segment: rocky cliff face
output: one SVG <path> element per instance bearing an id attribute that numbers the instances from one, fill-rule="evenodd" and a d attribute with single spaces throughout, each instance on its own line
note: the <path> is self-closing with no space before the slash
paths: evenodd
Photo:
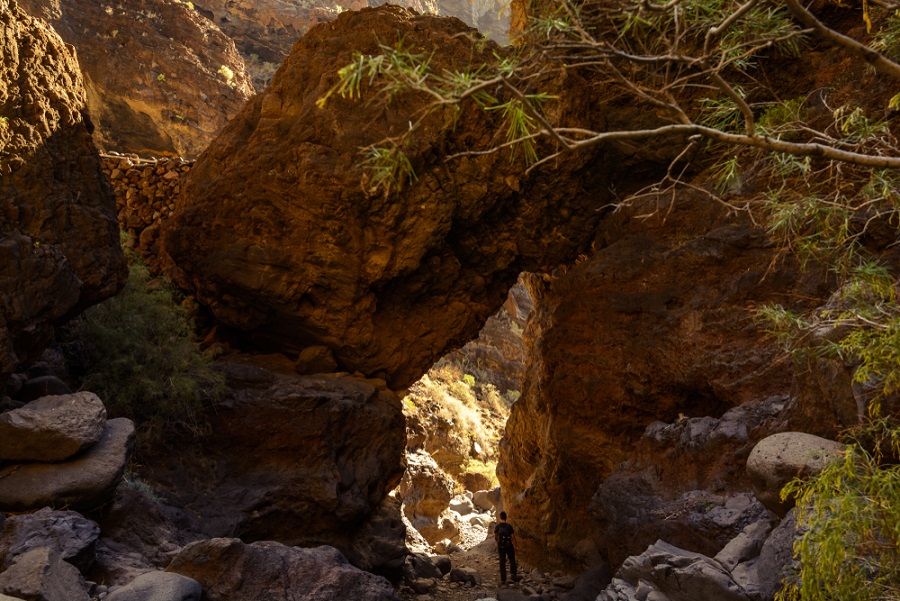
<path id="1" fill-rule="evenodd" d="M 502 304 L 521 270 L 545 270 L 574 257 L 587 242 L 587 235 L 607 192 L 602 182 L 608 168 L 587 153 L 524 177 L 503 153 L 459 160 L 450 167 L 441 158 L 465 146 L 467 139 L 493 135 L 490 120 L 461 118 L 453 132 L 444 128 L 441 115 L 429 117 L 408 156 L 418 176 L 398 195 L 363 189 L 359 149 L 406 130 L 412 117 L 428 100 L 407 92 L 394 98 L 390 106 L 333 97 L 323 110 L 315 105 L 335 83 L 338 70 L 351 61 L 352 52 L 377 53 L 379 43 L 403 42 L 433 54 L 431 68 L 440 69 L 491 58 L 492 44 L 474 53 L 467 36 L 474 33 L 457 21 L 420 16 L 393 6 L 345 14 L 332 24 L 315 27 L 298 44 L 265 93 L 255 98 L 196 163 L 185 181 L 173 218 L 163 226 L 162 249 L 168 275 L 212 310 L 214 316 L 260 346 L 293 353 L 312 345 L 330 346 L 341 369 L 384 377 L 393 389 L 409 386 L 448 349 L 468 341 Z M 557 110 L 587 116 L 587 95 L 572 94 L 572 103 Z M 566 82 L 577 90 L 578 79 Z"/>
<path id="2" fill-rule="evenodd" d="M 87 116 L 85 91 L 74 53 L 46 24 L 25 14 L 14 0 L 0 1 L 0 135 L 0 287 L 0 382 L 4 382 L 18 363 L 35 358 L 52 338 L 54 326 L 84 308 L 114 294 L 125 281 L 125 261 L 119 245 L 112 190 L 103 178 L 97 153 L 91 138 L 91 123 Z"/>
<path id="3" fill-rule="evenodd" d="M 108 3 L 79 0 L 23 0 L 19 3 L 27 11 L 48 21 L 66 41 L 77 48 L 79 61 L 85 76 L 89 107 L 96 127 L 95 138 L 102 148 L 143 154 L 192 156 L 200 153 L 253 93 L 249 78 L 232 41 L 207 19 L 192 8 L 190 3 L 167 0 L 141 0 L 125 3 Z"/>
<path id="4" fill-rule="evenodd" d="M 500 478 L 507 510 L 519 520 L 523 548 L 530 557 L 592 559 L 598 543 L 587 533 L 595 523 L 588 506 L 599 485 L 630 455 L 647 427 L 657 420 L 669 422 L 697 417 L 719 418 L 729 409 L 785 393 L 791 388 L 792 365 L 766 337 L 753 317 L 753 310 L 768 300 L 798 307 L 803 299 L 820 298 L 828 290 L 820 274 L 802 275 L 789 263 L 774 260 L 774 253 L 762 232 L 686 194 L 664 219 L 668 207 L 643 206 L 628 215 L 658 211 L 659 219 L 635 220 L 617 215 L 604 220 L 595 244 L 599 251 L 557 278 L 529 280 L 537 311 L 525 334 L 531 345 L 522 398 L 514 405 L 501 448 Z M 719 486 L 722 491 L 740 489 L 743 460 L 749 450 L 747 440 L 726 452 L 719 449 L 678 463 L 658 458 L 639 469 L 668 470 L 667 486 L 657 486 L 660 495 L 674 497 L 694 487 Z M 703 464 L 718 465 L 714 476 L 700 474 Z"/>

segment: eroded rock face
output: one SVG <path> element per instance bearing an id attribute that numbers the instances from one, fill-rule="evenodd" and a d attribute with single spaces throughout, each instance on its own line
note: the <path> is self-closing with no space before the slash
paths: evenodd
<path id="1" fill-rule="evenodd" d="M 361 601 L 397 601 L 391 584 L 385 579 L 355 568 L 335 548 L 324 546 L 311 549 L 285 546 L 279 543 L 268 541 L 246 544 L 238 539 L 219 538 L 190 544 L 172 561 L 167 571 L 193 578 L 202 585 L 205 600 L 214 601 L 226 601 L 232 599 L 305 599 L 309 601 L 330 601 L 334 599 L 351 599 Z"/>
<path id="2" fill-rule="evenodd" d="M 719 417 L 728 409 L 790 391 L 792 367 L 761 331 L 751 312 L 761 302 L 825 297 L 823 279 L 817 274 L 801 275 L 787 263 L 772 263 L 773 253 L 763 233 L 701 201 L 684 196 L 664 219 L 632 221 L 619 214 L 606 221 L 596 242 L 599 252 L 549 283 L 533 279 L 532 293 L 537 309 L 525 334 L 533 343 L 522 397 L 513 407 L 501 449 L 500 477 L 506 510 L 516 523 L 525 556 L 581 556 L 582 561 L 590 560 L 592 544 L 585 535 L 591 520 L 585 511 L 596 488 L 633 449 L 645 428 L 657 419 L 668 422 L 694 417 Z M 733 469 L 721 482 L 690 467 L 725 461 L 740 469 L 752 443 L 738 432 L 721 432 L 735 456 L 720 459 L 723 449 L 712 445 L 706 458 L 675 463 L 668 469 L 662 460 L 655 469 L 681 471 L 684 477 L 715 489 L 734 490 L 742 476 Z M 634 207 L 637 212 L 651 213 L 655 206 Z"/>
<path id="3" fill-rule="evenodd" d="M 14 0 L 1 0 L 0 9 L 0 103 L 0 224 L 0 288 L 4 291 L 0 307 L 0 382 L 4 382 L 17 364 L 37 357 L 53 336 L 54 326 L 93 303 L 111 296 L 125 283 L 126 267 L 119 240 L 112 191 L 101 174 L 99 158 L 90 135 L 91 125 L 86 116 L 86 93 L 75 56 L 55 32 L 44 23 L 25 14 Z"/>
<path id="4" fill-rule="evenodd" d="M 522 270 L 543 270 L 576 256 L 608 191 L 602 182 L 609 167 L 598 163 L 579 174 L 596 156 L 585 153 L 524 177 L 503 153 L 457 160 L 449 167 L 442 157 L 468 146 L 468 141 L 492 136 L 499 123 L 464 113 L 451 133 L 437 114 L 428 118 L 406 153 L 418 177 L 397 196 L 364 185 L 359 148 L 407 130 L 412 117 L 429 99 L 410 93 L 398 94 L 389 106 L 332 96 L 323 110 L 315 105 L 337 81 L 337 71 L 352 60 L 352 52 L 379 53 L 379 43 L 402 43 L 434 54 L 430 64 L 435 71 L 490 59 L 495 48 L 490 44 L 473 49 L 468 37 L 474 33 L 455 20 L 419 16 L 395 6 L 342 14 L 334 23 L 313 28 L 297 45 L 275 77 L 271 87 L 251 101 L 193 167 L 185 183 L 173 219 L 163 226 L 162 250 L 166 273 L 211 309 L 216 318 L 264 347 L 297 353 L 307 346 L 328 345 L 341 369 L 383 376 L 394 390 L 410 385 L 447 350 L 473 338 L 486 319 L 502 305 L 510 288 Z M 572 93 L 572 103 L 556 111 L 591 116 L 588 96 Z M 565 83 L 576 91 L 581 83 L 574 77 Z"/>
<path id="5" fill-rule="evenodd" d="M 85 75 L 90 111 L 97 129 L 95 135 L 98 144 L 107 150 L 121 150 L 143 154 L 193 156 L 200 153 L 253 93 L 249 78 L 233 42 L 212 23 L 184 2 L 165 0 L 140 0 L 126 2 L 95 2 L 87 0 L 57 0 L 49 4 L 43 0 L 19 0 L 22 7 L 34 15 L 47 19 L 64 40 L 77 48 L 79 62 Z"/>
<path id="6" fill-rule="evenodd" d="M 208 536 L 238 535 L 245 541 L 275 540 L 292 545 L 329 544 L 339 548 L 354 560 L 355 537 L 401 479 L 405 433 L 399 398 L 376 382 L 341 376 L 300 376 L 275 373 L 261 367 L 234 363 L 223 365 L 231 392 L 211 416 L 212 434 L 187 457 L 165 456 L 153 462 L 152 474 L 175 504 L 199 515 L 202 532 Z M 366 549 L 360 549 L 362 564 L 374 561 Z M 395 560 L 388 552 L 382 558 L 388 562 Z M 378 531 L 377 536 L 388 537 L 389 533 Z M 403 540 L 402 528 L 396 538 Z"/>

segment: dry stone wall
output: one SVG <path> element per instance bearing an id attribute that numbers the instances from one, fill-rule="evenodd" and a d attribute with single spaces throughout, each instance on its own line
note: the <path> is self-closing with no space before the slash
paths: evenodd
<path id="1" fill-rule="evenodd" d="M 102 170 L 115 189 L 117 217 L 122 230 L 127 232 L 128 236 L 125 245 L 138 251 L 151 266 L 155 263 L 160 223 L 172 215 L 177 197 L 181 190 L 182 180 L 194 163 L 182 158 L 141 158 L 133 154 L 102 154 Z"/>

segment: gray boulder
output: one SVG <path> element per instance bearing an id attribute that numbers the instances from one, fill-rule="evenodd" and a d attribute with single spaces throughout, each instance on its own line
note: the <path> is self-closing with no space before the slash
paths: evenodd
<path id="1" fill-rule="evenodd" d="M 25 601 L 20 598 L 16 597 L 13 597 L 0 593 L 0 601 Z"/>
<path id="2" fill-rule="evenodd" d="M 635 587 L 640 585 L 650 591 L 658 591 L 672 601 L 750 601 L 750 597 L 733 579 L 723 567 L 707 556 L 678 548 L 661 541 L 657 542 L 640 555 L 627 558 L 618 571 L 617 577 Z"/>
<path id="3" fill-rule="evenodd" d="M 106 419 L 106 410 L 101 400 L 91 392 L 80 392 L 74 394 L 39 398 L 18 409 L 0 414 L 0 461 L 29 461 L 52 462 L 64 460 L 97 443 L 101 437 Z"/>
<path id="4" fill-rule="evenodd" d="M 154 571 L 143 574 L 127 585 L 114 590 L 106 597 L 106 601 L 200 601 L 202 594 L 202 587 L 196 580 L 173 573 Z"/>
<path id="5" fill-rule="evenodd" d="M 782 518 L 793 505 L 793 499 L 781 501 L 780 493 L 785 484 L 799 476 L 810 476 L 818 473 L 845 448 L 843 444 L 816 436 L 800 432 L 782 432 L 763 439 L 753 448 L 747 461 L 747 472 L 756 495 L 763 504 Z"/>
<path id="6" fill-rule="evenodd" d="M 771 520 L 762 520 L 746 526 L 738 536 L 733 539 L 714 557 L 727 570 L 731 571 L 739 564 L 757 557 L 773 526 Z"/>
<path id="7" fill-rule="evenodd" d="M 760 554 L 759 558 L 754 567 L 756 572 L 760 598 L 764 601 L 771 601 L 775 595 L 782 587 L 785 579 L 795 577 L 799 568 L 798 561 L 794 558 L 793 545 L 795 540 L 801 534 L 797 529 L 795 512 L 793 508 L 772 532 L 763 545 Z"/>
<path id="8" fill-rule="evenodd" d="M 0 511 L 22 511 L 50 505 L 67 505 L 74 509 L 87 509 L 95 507 L 109 499 L 122 478 L 133 449 L 135 435 L 134 424 L 124 417 L 108 421 L 100 440 L 88 450 L 72 460 L 57 464 L 16 464 L 0 469 Z"/>
<path id="9" fill-rule="evenodd" d="M 47 547 L 41 547 L 19 556 L 6 571 L 0 573 L 0 593 L 33 601 L 89 601 L 85 581 L 75 567 L 61 559 L 57 552 Z"/>
<path id="10" fill-rule="evenodd" d="M 476 569 L 465 567 L 461 567 L 457 568 L 453 568 L 450 573 L 450 580 L 454 582 L 458 582 L 471 585 L 476 586 L 481 584 L 481 576 Z"/>
<path id="11" fill-rule="evenodd" d="M 449 504 L 449 509 L 456 512 L 461 516 L 466 516 L 473 513 L 475 509 L 472 499 L 465 495 L 457 495 L 452 498 Z"/>
<path id="12" fill-rule="evenodd" d="M 197 580 L 204 589 L 204 601 L 229 601 L 237 599 L 264 599 L 268 601 L 286 601 L 297 599 L 308 601 L 331 601 L 337 599 L 352 601 L 398 601 L 393 588 L 386 579 L 361 570 L 351 565 L 337 549 L 327 546 L 312 548 L 290 547 L 277 542 L 265 541 L 246 544 L 238 539 L 218 538 L 188 544 L 174 559 L 166 570 Z"/>
<path id="13" fill-rule="evenodd" d="M 403 575 L 407 582 L 411 582 L 418 579 L 422 579 L 431 578 L 440 579 L 443 575 L 440 569 L 429 556 L 423 553 L 414 553 L 407 556 L 403 568 Z"/>
<path id="14" fill-rule="evenodd" d="M 100 528 L 96 523 L 73 511 L 56 511 L 46 507 L 31 514 L 14 515 L 5 520 L 0 538 L 0 570 L 5 569 L 18 557 L 38 548 L 45 547 L 55 550 L 62 559 L 85 571 L 93 565 L 95 544 L 100 534 Z"/>
<path id="15" fill-rule="evenodd" d="M 473 492 L 472 502 L 475 506 L 483 511 L 488 511 L 494 507 L 494 503 L 492 499 L 492 491 L 484 490 Z"/>

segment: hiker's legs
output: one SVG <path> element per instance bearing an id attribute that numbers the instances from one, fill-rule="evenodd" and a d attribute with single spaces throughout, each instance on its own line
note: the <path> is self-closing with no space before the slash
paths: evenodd
<path id="1" fill-rule="evenodd" d="M 501 579 L 501 583 L 505 583 L 507 578 L 506 569 L 506 562 L 507 550 L 500 547 L 499 552 L 500 574 Z M 515 567 L 513 567 L 513 574 L 515 574 Z M 513 559 L 512 566 L 515 566 L 515 563 Z"/>
<path id="2" fill-rule="evenodd" d="M 510 566 L 510 570 L 513 581 L 517 581 L 517 563 L 515 555 L 515 548 L 510 548 L 507 552 L 509 558 Z"/>

